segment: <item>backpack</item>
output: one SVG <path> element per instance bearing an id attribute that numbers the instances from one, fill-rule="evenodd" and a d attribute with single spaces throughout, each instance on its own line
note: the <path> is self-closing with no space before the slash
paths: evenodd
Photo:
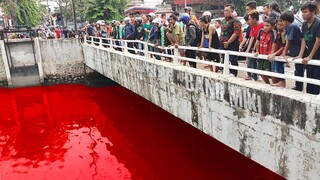
<path id="1" fill-rule="evenodd" d="M 196 34 L 196 38 L 192 45 L 194 46 L 198 46 L 200 44 L 202 36 L 202 32 L 199 26 L 195 24 L 190 24 L 186 26 L 191 26 L 191 25 L 195 27 Z"/>
<path id="2" fill-rule="evenodd" d="M 276 32 L 277 31 L 273 30 L 271 32 L 271 37 L 270 41 L 273 43 L 276 37 Z M 261 41 L 261 40 L 260 37 L 261 39 L 263 32 L 264 34 L 264 30 L 262 28 L 260 31 L 259 29 L 257 40 Z M 264 54 L 268 53 L 270 49 L 271 48 L 272 48 L 272 46 L 270 47 L 268 45 L 266 52 L 259 52 L 259 53 Z M 260 49 L 258 50 L 260 51 Z"/>

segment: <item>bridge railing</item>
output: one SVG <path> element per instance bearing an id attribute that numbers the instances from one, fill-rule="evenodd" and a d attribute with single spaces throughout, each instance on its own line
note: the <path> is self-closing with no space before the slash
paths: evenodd
<path id="1" fill-rule="evenodd" d="M 159 57 L 169 58 L 170 62 L 179 65 L 182 60 L 221 67 L 223 68 L 223 75 L 230 75 L 230 69 L 263 75 L 271 77 L 279 78 L 289 80 L 300 81 L 298 82 L 308 83 L 320 86 L 320 80 L 310 78 L 278 73 L 250 68 L 231 65 L 229 60 L 231 55 L 264 60 L 268 61 L 267 55 L 260 55 L 256 56 L 251 53 L 238 52 L 234 51 L 226 50 L 203 48 L 184 46 L 178 46 L 178 48 L 172 47 L 166 47 L 156 46 L 153 44 L 137 40 L 123 40 L 108 38 L 103 38 L 95 37 L 89 36 L 91 37 L 86 37 L 84 43 L 97 46 L 108 48 L 111 50 L 115 50 L 122 51 L 122 53 L 132 55 L 143 56 L 147 59 L 155 59 Z M 224 62 L 222 63 L 211 62 L 197 58 L 196 59 L 184 57 L 179 55 L 179 50 L 192 50 L 202 52 L 216 53 L 224 55 Z M 281 62 L 288 62 L 296 64 L 302 64 L 302 59 L 297 59 L 291 58 L 285 59 L 281 57 L 276 57 L 274 61 Z M 315 60 L 311 59 L 313 60 L 308 61 L 308 65 L 320 66 L 320 60 Z M 139 49 L 132 46 L 132 43 L 137 43 L 143 45 L 144 48 Z M 135 54 L 129 53 L 131 52 L 129 51 L 137 53 Z"/>

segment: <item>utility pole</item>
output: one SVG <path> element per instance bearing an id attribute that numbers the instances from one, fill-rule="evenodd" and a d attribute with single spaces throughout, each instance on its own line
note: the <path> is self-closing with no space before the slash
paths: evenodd
<path id="1" fill-rule="evenodd" d="M 187 5 L 187 0 L 184 0 L 185 8 Z"/>
<path id="2" fill-rule="evenodd" d="M 77 35 L 78 32 L 77 27 L 76 13 L 75 6 L 75 0 L 72 0 L 72 5 L 73 17 L 74 29 Z"/>

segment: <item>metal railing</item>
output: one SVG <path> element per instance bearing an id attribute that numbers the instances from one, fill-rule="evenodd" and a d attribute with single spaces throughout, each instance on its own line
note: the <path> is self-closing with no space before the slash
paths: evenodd
<path id="1" fill-rule="evenodd" d="M 116 47 L 124 53 L 124 54 L 129 53 L 129 50 L 137 52 L 141 52 L 140 57 L 143 53 L 144 58 L 153 58 L 155 61 L 155 56 L 159 56 L 169 58 L 171 58 L 173 63 L 177 65 L 180 64 L 181 60 L 189 61 L 203 64 L 208 65 L 218 66 L 223 68 L 223 74 L 227 75 L 231 74 L 230 69 L 248 72 L 251 73 L 289 80 L 299 81 L 300 82 L 312 84 L 320 86 L 320 80 L 310 78 L 278 73 L 250 68 L 231 65 L 229 59 L 231 55 L 264 60 L 267 60 L 267 55 L 261 55 L 255 56 L 251 53 L 238 52 L 234 51 L 226 50 L 203 48 L 184 46 L 179 46 L 178 48 L 170 47 L 164 47 L 156 46 L 153 44 L 137 40 L 124 40 L 108 38 L 103 38 L 95 37 L 89 36 L 91 37 L 86 37 L 84 43 L 85 43 L 102 47 L 106 47 L 114 51 Z M 224 55 L 224 63 L 219 63 L 185 57 L 179 55 L 179 49 L 186 50 L 190 50 L 222 54 Z M 281 62 L 287 62 L 301 64 L 303 59 L 295 59 L 291 58 L 285 59 L 280 57 L 276 57 L 274 61 Z M 144 49 L 139 49 L 132 47 L 128 47 L 128 43 L 139 43 L 143 44 Z M 164 51 L 173 51 L 173 53 L 169 54 L 158 52 L 154 52 L 149 50 L 150 46 Z M 308 60 L 308 65 L 320 66 L 320 60 Z"/>

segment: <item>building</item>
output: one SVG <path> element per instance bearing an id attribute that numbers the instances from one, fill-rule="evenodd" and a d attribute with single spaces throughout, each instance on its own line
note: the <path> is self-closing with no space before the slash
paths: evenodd
<path id="1" fill-rule="evenodd" d="M 141 14 L 147 14 L 151 11 L 150 9 L 155 8 L 154 12 L 157 14 L 161 14 L 163 13 L 168 14 L 168 15 L 172 13 L 172 8 L 171 4 L 164 4 L 165 1 L 161 0 L 130 0 L 128 4 L 128 9 L 126 10 L 125 11 L 126 14 L 132 14 L 136 13 Z M 145 10 L 145 9 L 149 9 L 149 10 Z"/>
<path id="2" fill-rule="evenodd" d="M 193 9 L 194 14 L 199 17 L 200 16 L 201 16 L 204 11 L 209 11 L 212 13 L 213 17 L 218 17 L 223 16 L 223 10 L 224 6 L 226 3 L 225 1 L 213 0 L 165 0 L 166 5 L 167 4 L 171 4 L 173 12 L 174 11 L 184 12 L 184 9 L 185 5 L 192 7 Z"/>

